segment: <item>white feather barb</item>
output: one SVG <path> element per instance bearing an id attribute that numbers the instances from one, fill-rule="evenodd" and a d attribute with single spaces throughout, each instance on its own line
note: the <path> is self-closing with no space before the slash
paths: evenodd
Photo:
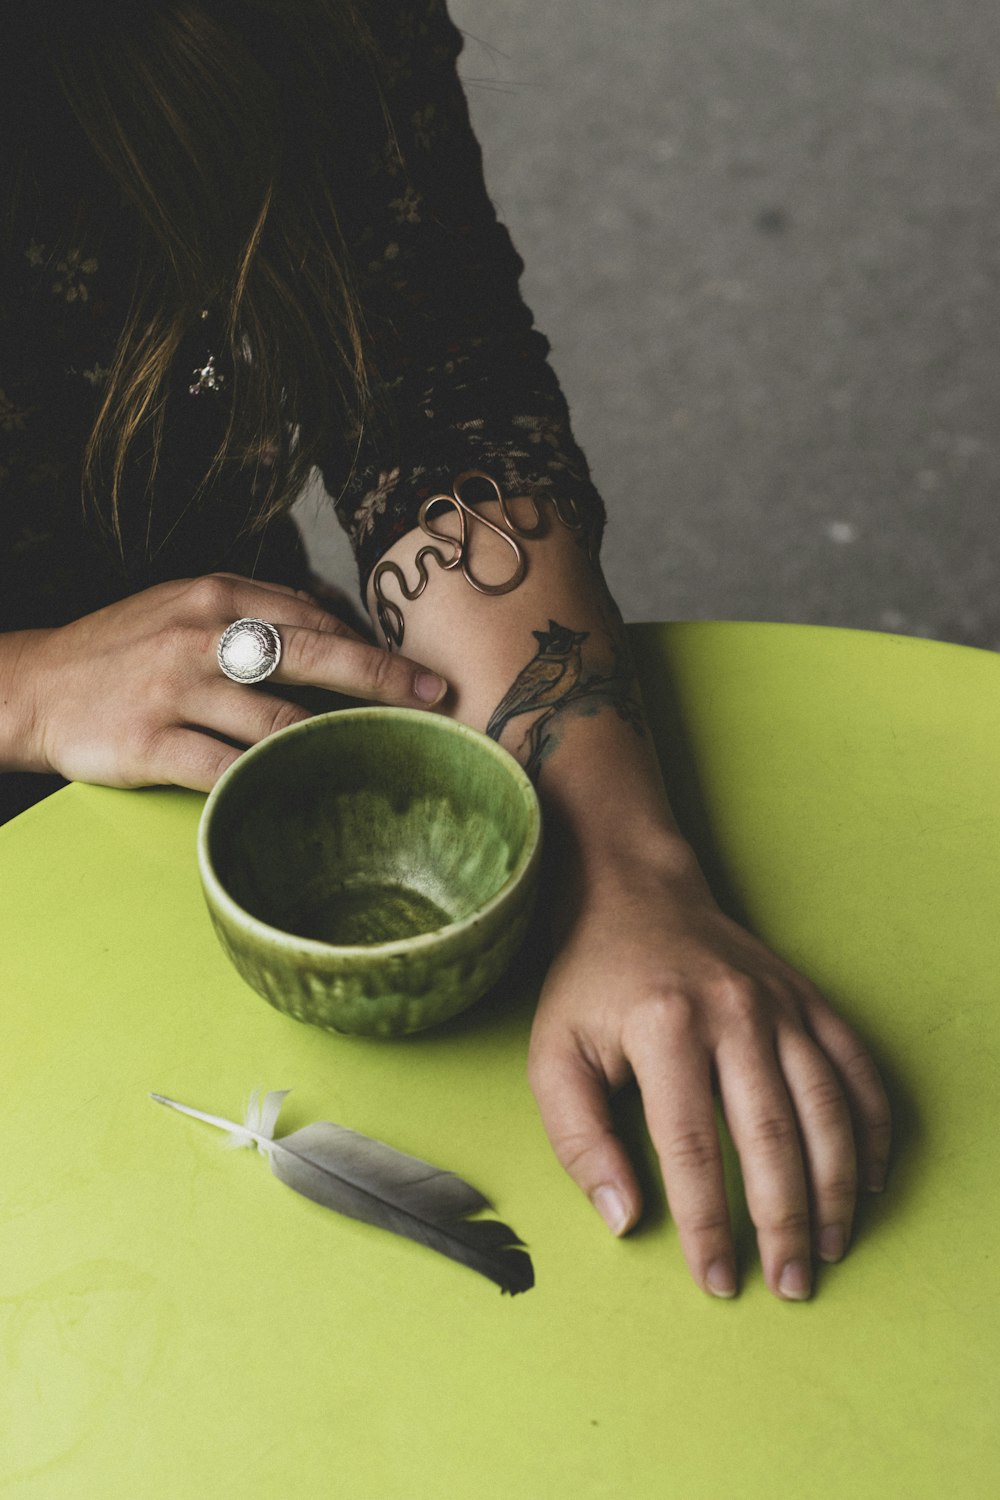
<path id="1" fill-rule="evenodd" d="M 523 1243 L 507 1225 L 495 1220 L 471 1220 L 466 1216 L 493 1205 L 476 1189 L 461 1178 L 350 1129 L 324 1121 L 316 1122 L 277 1139 L 273 1134 L 287 1090 L 269 1092 L 262 1098 L 259 1090 L 252 1091 L 243 1125 L 152 1093 L 151 1099 L 227 1132 L 230 1147 L 255 1146 L 269 1158 L 273 1174 L 298 1193 L 326 1207 L 418 1241 L 478 1271 L 513 1295 L 534 1285 L 533 1265 Z"/>

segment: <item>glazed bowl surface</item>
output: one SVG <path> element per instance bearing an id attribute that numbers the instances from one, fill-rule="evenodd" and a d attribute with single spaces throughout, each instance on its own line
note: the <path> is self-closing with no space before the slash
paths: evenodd
<path id="1" fill-rule="evenodd" d="M 534 788 L 517 761 L 493 741 L 452 719 L 417 710 L 371 707 L 325 713 L 281 731 L 248 750 L 227 770 L 207 799 L 199 827 L 197 859 L 208 909 L 221 944 L 242 977 L 275 1007 L 300 1020 L 343 1033 L 390 1036 L 431 1027 L 473 1004 L 501 977 L 524 938 L 536 893 L 542 821 Z"/>

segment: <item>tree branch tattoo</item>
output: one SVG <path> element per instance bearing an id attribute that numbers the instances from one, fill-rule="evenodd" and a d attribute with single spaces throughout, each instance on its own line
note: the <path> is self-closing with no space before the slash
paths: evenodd
<path id="1" fill-rule="evenodd" d="M 608 670 L 588 670 L 581 651 L 591 632 L 577 632 L 550 619 L 548 631 L 532 631 L 539 646 L 533 658 L 527 663 L 495 709 L 486 728 L 486 734 L 499 742 L 510 720 L 527 713 L 539 713 L 521 741 L 521 750 L 527 750 L 524 768 L 534 780 L 542 763 L 559 743 L 567 716 L 591 717 L 608 705 L 641 736 L 644 732 L 643 718 L 623 644 L 611 637 L 611 662 Z"/>

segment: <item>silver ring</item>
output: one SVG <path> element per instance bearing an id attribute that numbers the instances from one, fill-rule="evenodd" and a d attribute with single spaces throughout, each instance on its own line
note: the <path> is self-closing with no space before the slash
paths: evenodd
<path id="1" fill-rule="evenodd" d="M 268 678 L 275 670 L 280 662 L 282 646 L 278 630 L 271 623 L 255 618 L 241 618 L 229 626 L 222 635 L 218 647 L 218 663 L 223 673 L 231 680 L 243 684 L 256 684 Z"/>

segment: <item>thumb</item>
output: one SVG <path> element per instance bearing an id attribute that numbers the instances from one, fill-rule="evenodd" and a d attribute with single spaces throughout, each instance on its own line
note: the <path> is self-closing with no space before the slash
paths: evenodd
<path id="1" fill-rule="evenodd" d="M 547 1133 L 559 1162 L 591 1201 L 613 1234 L 624 1235 L 638 1220 L 642 1207 L 641 1191 L 627 1155 L 612 1127 L 606 1079 L 577 1050 L 548 1049 L 543 1046 L 534 1051 L 529 1060 L 529 1080 Z"/>

